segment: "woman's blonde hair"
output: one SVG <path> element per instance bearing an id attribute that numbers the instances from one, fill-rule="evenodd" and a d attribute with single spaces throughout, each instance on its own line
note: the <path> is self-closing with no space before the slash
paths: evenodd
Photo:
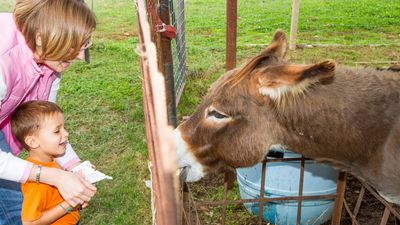
<path id="1" fill-rule="evenodd" d="M 89 40 L 92 32 L 96 26 L 96 21 L 94 13 L 88 7 L 83 0 L 17 0 L 14 10 L 14 18 L 18 28 L 24 36 L 29 47 L 43 60 L 58 61 L 67 61 L 75 59 L 78 55 L 81 48 L 85 42 Z M 39 49 L 35 40 L 38 34 L 41 40 L 41 46 Z"/>

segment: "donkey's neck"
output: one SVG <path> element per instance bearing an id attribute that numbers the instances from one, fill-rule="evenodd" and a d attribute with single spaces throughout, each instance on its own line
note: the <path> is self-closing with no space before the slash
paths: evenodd
<path id="1" fill-rule="evenodd" d="M 311 158 L 328 163 L 341 169 L 346 170 L 364 180 L 378 190 L 387 200 L 400 204 L 400 168 L 397 164 L 400 160 L 400 121 L 400 74 L 382 72 L 368 69 L 356 70 L 342 68 L 337 70 L 335 82 L 325 85 L 318 85 L 308 88 L 308 92 L 300 99 L 284 107 L 285 110 L 276 112 L 281 129 L 279 137 L 282 143 L 290 147 L 292 151 L 299 153 Z"/>
<path id="2" fill-rule="evenodd" d="M 308 88 L 307 92 L 296 101 L 292 101 L 277 113 L 279 122 L 286 130 L 283 139 L 284 143 L 290 146 L 293 150 L 315 159 L 330 161 L 331 163 L 340 162 L 342 167 L 346 167 L 350 170 L 355 165 L 362 168 L 364 164 L 368 164 L 373 157 L 382 157 L 377 155 L 383 152 L 378 150 L 383 148 L 388 136 L 397 120 L 400 113 L 400 75 L 392 73 L 387 73 L 369 69 L 357 70 L 339 68 L 336 73 L 336 78 L 332 83 L 325 85 L 316 85 Z"/>

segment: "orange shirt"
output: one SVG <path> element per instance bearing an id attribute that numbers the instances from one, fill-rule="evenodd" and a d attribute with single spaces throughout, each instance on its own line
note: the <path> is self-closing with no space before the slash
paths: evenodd
<path id="1" fill-rule="evenodd" d="M 21 190 L 23 195 L 22 216 L 22 221 L 34 221 L 40 218 L 43 212 L 57 206 L 64 201 L 57 188 L 53 186 L 41 183 L 31 182 L 33 181 L 28 181 L 24 184 L 21 184 Z M 80 218 L 79 212 L 75 208 L 74 210 L 66 214 L 55 221 L 50 225 L 76 225 Z M 28 157 L 27 160 L 36 164 L 41 165 L 45 167 L 49 167 L 60 168 L 56 162 L 46 163 L 36 161 Z"/>

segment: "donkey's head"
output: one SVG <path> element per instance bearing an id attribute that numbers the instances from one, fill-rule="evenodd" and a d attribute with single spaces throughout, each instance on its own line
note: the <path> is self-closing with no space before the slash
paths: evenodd
<path id="1" fill-rule="evenodd" d="M 261 161 L 267 153 L 271 145 L 283 143 L 282 134 L 286 131 L 280 123 L 281 118 L 280 110 L 291 110 L 289 106 L 300 98 L 309 87 L 323 80 L 328 80 L 333 77 L 335 65 L 331 60 L 311 65 L 297 65 L 289 64 L 284 61 L 287 43 L 285 35 L 282 31 L 277 31 L 270 45 L 258 55 L 252 59 L 241 68 L 229 71 L 213 84 L 193 115 L 175 130 L 175 140 L 177 148 L 178 167 L 187 167 L 187 174 L 186 181 L 195 181 L 201 179 L 206 172 L 213 171 L 221 171 L 234 168 L 251 166 Z"/>

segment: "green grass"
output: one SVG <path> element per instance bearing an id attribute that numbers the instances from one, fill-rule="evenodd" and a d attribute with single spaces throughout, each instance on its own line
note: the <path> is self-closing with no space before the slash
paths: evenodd
<path id="1" fill-rule="evenodd" d="M 82 159 L 91 161 L 101 171 L 114 177 L 114 181 L 105 181 L 98 184 L 98 192 L 90 203 L 89 207 L 81 212 L 82 224 L 99 225 L 151 224 L 150 191 L 145 188 L 144 181 L 149 178 L 144 126 L 139 60 L 135 51 L 138 43 L 137 38 L 136 14 L 133 1 L 123 0 L 93 0 L 93 7 L 98 20 L 98 26 L 95 32 L 90 64 L 78 63 L 74 65 L 64 74 L 58 101 L 65 112 L 71 142 Z M 337 44 L 346 46 L 333 46 L 321 48 L 307 48 L 289 52 L 287 58 L 293 62 L 308 63 L 330 58 L 342 64 L 353 66 L 365 66 L 361 62 L 369 62 L 368 66 L 387 67 L 386 61 L 400 61 L 400 1 L 372 0 L 353 1 L 347 0 L 301 0 L 301 6 L 298 43 L 315 44 Z M 224 72 L 225 48 L 225 1 L 192 0 L 186 2 L 186 41 L 188 62 L 186 87 L 178 109 L 178 118 L 192 113 L 212 82 Z M 238 2 L 238 65 L 261 50 L 270 40 L 275 30 L 281 28 L 288 33 L 290 26 L 291 0 L 249 0 Z M 217 200 L 222 198 L 221 182 L 201 182 L 193 186 L 193 194 L 196 199 Z M 240 205 L 228 207 L 228 224 L 249 224 L 252 220 Z M 208 208 L 201 217 L 203 224 L 219 224 L 220 208 Z M 10 11 L 14 0 L 0 0 L 0 11 Z M 237 186 L 229 195 L 229 199 L 238 199 Z M 372 47 L 367 44 L 377 44 L 382 46 Z M 92 0 L 87 5 L 92 6 Z"/>
<path id="2" fill-rule="evenodd" d="M 76 65 L 63 75 L 64 79 L 58 101 L 65 111 L 70 131 L 71 141 L 81 157 L 92 161 L 98 169 L 113 177 L 113 181 L 102 182 L 97 185 L 98 192 L 91 202 L 89 207 L 82 211 L 82 224 L 151 224 L 150 191 L 145 188 L 144 181 L 149 178 L 147 167 L 147 155 L 144 126 L 139 60 L 135 52 L 137 44 L 135 17 L 135 9 L 132 1 L 118 1 L 103 0 L 95 1 L 93 7 L 98 20 L 98 25 L 94 37 L 94 44 L 91 50 L 91 63 L 87 65 L 82 63 Z"/>
<path id="3" fill-rule="evenodd" d="M 81 223 L 92 225 L 129 224 L 151 224 L 150 191 L 144 186 L 144 181 L 149 178 L 147 167 L 147 153 L 145 139 L 139 60 L 135 52 L 137 44 L 134 2 L 126 0 L 122 1 L 98 0 L 92 4 L 98 20 L 98 25 L 94 35 L 93 45 L 90 50 L 91 58 L 91 64 L 80 62 L 72 65 L 70 69 L 62 75 L 62 82 L 57 101 L 65 113 L 67 128 L 70 134 L 70 141 L 78 154 L 83 160 L 90 160 L 101 171 L 113 177 L 113 181 L 104 181 L 97 184 L 97 193 L 90 203 L 88 208 L 81 211 Z M 12 1 L 6 0 L 0 0 L 0 11 L 10 11 L 12 7 Z"/>
<path id="4" fill-rule="evenodd" d="M 65 73 L 58 101 L 64 109 L 70 133 L 71 140 L 82 159 L 88 159 L 96 165 L 98 169 L 114 177 L 113 181 L 103 182 L 98 185 L 98 192 L 88 208 L 82 212 L 82 220 L 88 224 L 125 224 L 129 221 L 134 224 L 149 223 L 150 219 L 147 213 L 150 211 L 149 204 L 149 191 L 144 188 L 144 180 L 148 178 L 147 167 L 143 112 L 142 107 L 141 84 L 137 57 L 134 53 L 135 39 L 129 39 L 117 41 L 105 39 L 97 42 L 93 47 L 92 54 L 92 61 L 90 65 L 78 64 Z"/>

